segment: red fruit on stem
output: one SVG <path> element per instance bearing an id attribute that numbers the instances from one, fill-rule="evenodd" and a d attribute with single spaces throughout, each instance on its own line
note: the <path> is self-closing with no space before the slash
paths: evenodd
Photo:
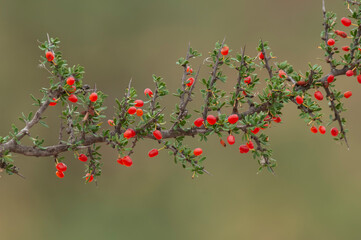
<path id="1" fill-rule="evenodd" d="M 128 156 L 126 156 L 122 158 L 122 164 L 127 167 L 128 167 L 132 166 L 133 162 L 131 158 Z"/>
<path id="2" fill-rule="evenodd" d="M 239 118 L 237 114 L 233 114 L 228 117 L 228 121 L 230 124 L 234 124 L 237 123 L 238 119 L 239 121 Z"/>
<path id="3" fill-rule="evenodd" d="M 326 132 L 326 128 L 324 126 L 320 126 L 319 129 L 318 129 L 321 134 L 325 134 Z"/>
<path id="4" fill-rule="evenodd" d="M 316 127 L 314 126 L 312 126 L 311 129 L 310 129 L 312 133 L 317 133 L 318 131 Z"/>
<path id="5" fill-rule="evenodd" d="M 80 154 L 78 157 L 79 160 L 83 162 L 85 162 L 89 159 L 88 158 L 85 154 Z"/>
<path id="6" fill-rule="evenodd" d="M 145 103 L 141 100 L 136 100 L 134 101 L 135 105 L 133 106 L 138 107 L 142 107 L 144 104 Z"/>
<path id="7" fill-rule="evenodd" d="M 341 22 L 344 26 L 349 27 L 351 24 L 352 23 L 350 19 L 343 17 L 342 19 L 341 17 Z"/>
<path id="8" fill-rule="evenodd" d="M 141 116 L 143 115 L 143 110 L 139 108 L 136 110 L 136 115 L 140 117 Z"/>
<path id="9" fill-rule="evenodd" d="M 128 113 L 132 115 L 135 114 L 137 109 L 135 108 L 137 107 L 131 107 L 128 109 Z"/>
<path id="10" fill-rule="evenodd" d="M 348 70 L 346 73 L 346 76 L 350 77 L 354 75 L 354 72 L 352 70 Z"/>
<path id="11" fill-rule="evenodd" d="M 66 81 L 69 86 L 70 84 L 70 86 L 74 84 L 75 82 L 75 78 L 73 76 L 69 76 Z"/>
<path id="12" fill-rule="evenodd" d="M 335 127 L 331 129 L 331 135 L 335 137 L 337 136 L 339 132 L 337 128 Z"/>
<path id="13" fill-rule="evenodd" d="M 296 102 L 301 105 L 303 102 L 303 98 L 300 96 L 296 96 Z"/>
<path id="14" fill-rule="evenodd" d="M 351 97 L 352 96 L 352 92 L 351 91 L 347 91 L 344 93 L 344 97 L 347 98 Z"/>
<path id="15" fill-rule="evenodd" d="M 67 167 L 64 163 L 60 162 L 61 163 L 57 163 L 56 168 L 58 171 L 65 172 L 67 169 Z"/>
<path id="16" fill-rule="evenodd" d="M 189 87 L 191 87 L 193 84 L 195 80 L 193 77 L 189 77 L 191 78 L 188 78 L 186 85 Z"/>
<path id="17" fill-rule="evenodd" d="M 152 93 L 151 89 L 147 88 L 144 90 L 144 94 L 147 96 L 148 95 L 150 97 L 154 96 L 153 95 L 153 91 Z"/>
<path id="18" fill-rule="evenodd" d="M 342 47 L 342 50 L 346 51 L 346 52 L 350 50 L 351 49 L 347 46 L 343 46 L 345 47 Z"/>
<path id="19" fill-rule="evenodd" d="M 286 74 L 284 70 L 279 70 L 279 77 L 282 78 L 286 77 Z"/>
<path id="20" fill-rule="evenodd" d="M 228 46 L 224 46 L 221 50 L 221 54 L 224 56 L 228 55 L 229 51 L 229 47 Z"/>
<path id="21" fill-rule="evenodd" d="M 114 121 L 112 120 L 108 120 L 108 124 L 111 126 L 114 126 Z"/>
<path id="22" fill-rule="evenodd" d="M 327 77 L 327 82 L 329 83 L 333 82 L 334 78 L 334 74 L 333 76 L 332 74 Z"/>
<path id="23" fill-rule="evenodd" d="M 195 148 L 193 152 L 195 156 L 198 156 L 202 154 L 203 152 L 204 151 L 200 148 L 196 148 L 196 150 Z"/>
<path id="24" fill-rule="evenodd" d="M 212 115 L 208 115 L 207 117 L 207 121 L 210 125 L 214 125 L 217 121 L 217 118 L 216 117 Z"/>
<path id="25" fill-rule="evenodd" d="M 250 150 L 254 149 L 254 145 L 252 141 L 250 141 L 246 143 L 246 145 Z"/>
<path id="26" fill-rule="evenodd" d="M 240 145 L 239 149 L 240 151 L 240 153 L 248 153 L 249 151 L 249 147 L 246 145 Z"/>
<path id="27" fill-rule="evenodd" d="M 327 43 L 329 46 L 333 46 L 335 44 L 335 40 L 331 38 L 331 39 L 328 40 Z"/>
<path id="28" fill-rule="evenodd" d="M 197 127 L 201 127 L 202 126 L 204 122 L 203 118 L 198 118 L 194 121 L 194 125 Z"/>
<path id="29" fill-rule="evenodd" d="M 153 133 L 154 137 L 158 140 L 162 139 L 162 135 L 161 132 L 162 131 L 157 130 L 153 131 Z"/>
<path id="30" fill-rule="evenodd" d="M 49 104 L 49 106 L 55 106 L 57 104 L 57 100 L 54 98 L 53 97 L 53 102 L 52 100 Z"/>
<path id="31" fill-rule="evenodd" d="M 358 75 L 357 78 L 358 83 L 360 83 L 361 85 L 361 75 Z"/>
<path id="32" fill-rule="evenodd" d="M 151 158 L 157 156 L 159 152 L 157 149 L 153 149 L 148 152 L 148 156 Z"/>
<path id="33" fill-rule="evenodd" d="M 260 60 L 264 60 L 264 55 L 261 51 L 259 54 L 259 58 Z"/>
<path id="34" fill-rule="evenodd" d="M 94 177 L 92 174 L 88 173 L 86 175 L 86 181 L 90 183 L 93 181 Z"/>
<path id="35" fill-rule="evenodd" d="M 60 178 L 64 178 L 64 173 L 61 171 L 56 171 L 56 175 Z"/>
<path id="36" fill-rule="evenodd" d="M 128 139 L 134 137 L 136 134 L 134 130 L 132 129 L 128 129 L 124 132 L 123 136 Z"/>
<path id="37" fill-rule="evenodd" d="M 261 129 L 257 127 L 255 128 L 253 128 L 255 129 L 250 131 L 254 134 L 257 134 L 260 130 Z"/>
<path id="38" fill-rule="evenodd" d="M 95 93 L 91 93 L 89 97 L 89 100 L 92 102 L 96 102 L 98 98 L 98 97 L 97 93 L 93 92 Z"/>
<path id="39" fill-rule="evenodd" d="M 274 120 L 273 121 L 277 123 L 280 123 L 282 121 L 280 117 L 276 117 L 272 119 Z"/>
<path id="40" fill-rule="evenodd" d="M 46 57 L 49 62 L 53 61 L 54 59 L 54 55 L 52 51 L 47 51 L 46 53 Z"/>
<path id="41" fill-rule="evenodd" d="M 70 93 L 74 93 L 76 90 L 76 88 L 73 84 L 73 87 L 72 85 L 68 91 Z"/>
<path id="42" fill-rule="evenodd" d="M 250 76 L 249 76 L 245 78 L 244 81 L 246 84 L 250 84 L 251 82 L 252 81 Z"/>
<path id="43" fill-rule="evenodd" d="M 78 99 L 74 94 L 71 94 L 68 98 L 69 101 L 75 103 L 79 100 Z"/>
<path id="44" fill-rule="evenodd" d="M 323 95 L 320 91 L 316 91 L 314 94 L 314 97 L 318 100 L 320 101 L 323 100 Z"/>
<path id="45" fill-rule="evenodd" d="M 118 158 L 117 161 L 119 164 L 123 165 L 123 158 Z"/>
<path id="46" fill-rule="evenodd" d="M 227 138 L 227 142 L 231 145 L 233 145 L 235 142 L 235 137 L 233 135 L 229 135 Z"/>

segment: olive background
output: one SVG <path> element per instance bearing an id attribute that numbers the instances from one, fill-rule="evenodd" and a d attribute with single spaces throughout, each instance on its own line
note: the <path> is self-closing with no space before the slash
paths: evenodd
<path id="1" fill-rule="evenodd" d="M 205 176 L 192 180 L 190 172 L 175 164 L 165 150 L 157 158 L 149 159 L 146 152 L 158 145 L 148 139 L 138 146 L 133 157 L 134 164 L 130 169 L 116 164 L 117 153 L 106 146 L 102 148 L 104 167 L 97 186 L 83 183 L 84 165 L 70 153 L 64 154 L 68 170 L 63 180 L 56 178 L 53 158 L 32 158 L 14 155 L 14 159 L 26 179 L 0 174 L 0 239 L 54 239 L 130 239 L 288 239 L 360 239 L 360 219 L 361 153 L 360 116 L 361 87 L 354 78 L 338 77 L 337 87 L 343 91 L 352 90 L 354 95 L 344 103 L 349 110 L 344 115 L 348 120 L 350 151 L 345 145 L 333 141 L 331 135 L 312 134 L 303 120 L 299 119 L 295 105 L 289 104 L 284 108 L 283 122 L 267 130 L 278 166 L 275 177 L 266 171 L 257 174 L 258 164 L 251 156 L 238 153 L 239 136 L 235 146 L 222 148 L 216 135 L 206 144 L 189 138 L 188 145 L 202 147 L 208 157 L 205 163 L 212 176 Z M 268 41 L 278 61 L 288 60 L 298 70 L 305 72 L 309 63 L 323 65 L 323 52 L 317 48 L 322 28 L 321 0 L 270 0 L 248 1 L 244 0 L 200 1 L 151 0 L 147 1 L 103 0 L 60 1 L 44 0 L 22 1 L 2 1 L 0 3 L 0 113 L 0 135 L 5 136 L 10 130 L 12 123 L 23 126 L 17 119 L 20 115 L 34 110 L 29 93 L 40 96 L 39 89 L 48 86 L 48 73 L 37 66 L 42 53 L 37 46 L 39 41 L 44 41 L 47 33 L 60 38 L 63 55 L 72 64 L 82 64 L 86 69 L 85 81 L 109 94 L 106 103 L 109 107 L 106 113 L 112 117 L 115 97 L 121 97 L 130 78 L 141 97 L 144 88 L 153 87 L 151 77 L 153 73 L 164 77 L 170 90 L 174 91 L 180 85 L 181 69 L 175 63 L 179 57 L 185 56 L 188 43 L 204 54 L 194 65 L 196 69 L 206 57 L 216 42 L 226 37 L 233 55 L 246 45 L 248 55 L 255 56 L 259 38 Z M 47 110 L 49 130 L 37 125 L 31 133 L 45 137 L 47 144 L 56 144 L 59 124 L 57 107 Z M 342 16 L 348 13 L 342 0 L 327 0 L 325 6 Z M 170 95 L 162 100 L 168 114 L 176 103 L 177 97 Z M 235 83 L 235 72 L 225 70 L 229 76 L 227 83 L 221 86 L 230 91 Z M 198 88 L 192 106 L 199 108 L 201 100 Z M 202 65 L 201 76 L 207 78 L 209 69 Z M 324 100 L 325 122 L 330 113 Z"/>

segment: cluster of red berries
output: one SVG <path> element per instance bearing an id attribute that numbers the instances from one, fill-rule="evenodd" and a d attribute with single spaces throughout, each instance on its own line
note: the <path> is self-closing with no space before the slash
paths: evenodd
<path id="1" fill-rule="evenodd" d="M 128 156 L 126 156 L 122 158 L 118 158 L 117 162 L 120 164 L 125 166 L 128 167 L 132 166 L 133 162 L 131 158 Z"/>
<path id="2" fill-rule="evenodd" d="M 56 166 L 57 172 L 56 170 L 56 175 L 60 178 L 64 178 L 65 174 L 64 176 L 64 172 L 68 169 L 67 168 L 66 164 L 65 164 L 61 162 L 59 163 L 57 163 Z"/>
<path id="3" fill-rule="evenodd" d="M 324 126 L 319 126 L 318 130 L 317 127 L 313 126 L 310 129 L 312 133 L 316 133 L 320 132 L 321 134 L 325 134 L 326 132 L 326 127 Z M 331 135 L 335 137 L 339 134 L 339 130 L 335 127 L 333 128 L 332 128 L 330 132 L 331 132 Z"/>
<path id="4" fill-rule="evenodd" d="M 144 104 L 145 103 L 141 100 L 136 100 L 134 101 L 135 105 L 129 108 L 128 111 L 129 114 L 133 115 L 135 114 L 140 117 L 143 115 L 143 110 L 139 107 L 142 107 Z"/>

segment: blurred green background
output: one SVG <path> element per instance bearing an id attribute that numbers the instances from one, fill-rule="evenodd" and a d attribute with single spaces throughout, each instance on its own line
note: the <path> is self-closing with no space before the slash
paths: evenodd
<path id="1" fill-rule="evenodd" d="M 146 141 L 136 149 L 133 168 L 124 168 L 116 163 L 117 154 L 107 147 L 103 147 L 104 159 L 103 175 L 99 180 L 99 187 L 82 182 L 83 165 L 70 154 L 65 155 L 69 169 L 64 180 L 55 177 L 53 160 L 49 158 L 38 159 L 15 156 L 16 163 L 27 180 L 2 174 L 0 180 L 0 239 L 131 239 L 304 239 L 360 239 L 359 229 L 361 186 L 360 110 L 361 88 L 355 78 L 342 77 L 336 84 L 343 91 L 352 89 L 354 95 L 346 101 L 350 149 L 333 141 L 329 133 L 323 136 L 312 134 L 304 122 L 298 118 L 298 112 L 293 104 L 286 107 L 283 123 L 267 130 L 278 166 L 274 177 L 266 171 L 256 174 L 258 166 L 250 154 L 240 156 L 237 147 L 222 148 L 215 136 L 207 144 L 199 143 L 208 157 L 206 167 L 213 175 L 191 180 L 191 173 L 174 164 L 165 151 L 153 160 L 147 157 L 148 150 L 156 145 L 151 141 Z M 38 59 L 42 53 L 37 46 L 37 40 L 45 41 L 46 33 L 61 38 L 63 55 L 72 64 L 82 64 L 86 70 L 86 80 L 110 95 L 106 102 L 111 107 L 115 97 L 121 96 L 130 78 L 138 91 L 152 86 L 151 77 L 153 73 L 164 77 L 170 90 L 174 91 L 180 84 L 181 70 L 175 63 L 178 58 L 185 55 L 188 42 L 203 54 L 203 60 L 217 41 L 226 36 L 228 45 L 236 52 L 246 44 L 249 55 L 255 56 L 259 38 L 269 41 L 278 61 L 288 60 L 297 69 L 305 71 L 308 63 L 321 64 L 322 53 L 318 48 L 322 26 L 321 0 L 258 0 L 190 1 L 159 0 L 139 1 L 109 0 L 55 1 L 45 0 L 23 1 L 0 1 L 0 72 L 1 110 L 0 135 L 6 135 L 14 121 L 20 127 L 18 118 L 22 112 L 34 111 L 29 94 L 40 96 L 38 89 L 48 85 L 47 73 L 38 67 Z M 57 141 L 58 128 L 57 111 L 51 108 L 48 113 L 51 129 L 35 128 L 34 133 L 39 133 L 51 144 Z M 342 1 L 328 1 L 326 5 L 341 16 L 347 13 Z M 163 100 L 169 112 L 176 102 L 176 97 L 170 96 Z M 224 88 L 231 89 L 236 74 L 228 71 L 230 78 Z M 203 67 L 201 76 L 206 77 L 209 69 Z M 107 113 L 111 116 L 114 108 L 110 107 Z M 325 107 L 326 121 L 330 111 Z"/>

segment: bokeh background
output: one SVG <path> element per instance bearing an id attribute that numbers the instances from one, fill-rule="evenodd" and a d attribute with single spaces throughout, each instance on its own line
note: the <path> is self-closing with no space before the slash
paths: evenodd
<path id="1" fill-rule="evenodd" d="M 184 170 L 163 152 L 156 159 L 149 159 L 146 154 L 155 144 L 150 140 L 137 147 L 133 167 L 124 169 L 115 162 L 117 154 L 107 147 L 103 147 L 104 161 L 103 175 L 99 180 L 99 186 L 83 183 L 83 165 L 70 154 L 65 155 L 69 168 L 64 179 L 55 177 L 53 160 L 49 158 L 38 159 L 15 156 L 16 162 L 27 179 L 2 174 L 0 180 L 0 239 L 55 239 L 248 239 L 360 239 L 361 156 L 360 111 L 361 89 L 355 78 L 342 77 L 336 85 L 344 91 L 352 89 L 354 95 L 346 102 L 349 133 L 350 150 L 332 140 L 330 134 L 314 135 L 299 117 L 294 105 L 286 106 L 283 123 L 268 130 L 278 166 L 274 177 L 266 171 L 257 174 L 258 165 L 250 156 L 240 155 L 236 147 L 221 148 L 215 136 L 207 144 L 189 141 L 202 147 L 208 158 L 205 166 L 214 176 L 203 176 L 192 181 L 190 172 Z M 243 0 L 205 1 L 185 0 L 181 1 L 167 0 L 132 1 L 118 0 L 65 0 L 61 1 L 39 0 L 30 1 L 0 0 L 0 102 L 0 135 L 7 135 L 12 122 L 22 125 L 17 119 L 22 112 L 34 111 L 29 94 L 40 96 L 38 89 L 48 85 L 48 74 L 37 66 L 41 53 L 37 46 L 37 40 L 44 41 L 47 33 L 61 38 L 63 54 L 71 63 L 85 65 L 87 81 L 110 95 L 106 104 L 112 106 L 115 98 L 121 96 L 131 77 L 137 90 L 141 91 L 152 84 L 150 76 L 154 73 L 164 77 L 170 90 L 175 90 L 180 84 L 181 70 L 175 63 L 178 58 L 185 55 L 188 42 L 203 54 L 203 60 L 217 41 L 227 37 L 227 44 L 236 52 L 246 44 L 249 55 L 255 56 L 259 38 L 269 41 L 278 61 L 287 60 L 304 73 L 308 63 L 322 64 L 323 53 L 317 48 L 322 27 L 321 0 L 267 0 L 249 1 Z M 51 144 L 56 142 L 58 130 L 57 111 L 52 109 L 48 112 L 50 129 L 36 127 L 33 133 L 39 133 Z M 342 1 L 328 0 L 326 5 L 341 16 L 347 13 Z M 176 97 L 170 96 L 163 100 L 169 111 L 176 102 Z M 224 88 L 231 90 L 235 75 L 228 71 L 230 77 Z M 201 76 L 206 77 L 209 70 L 203 66 Z M 111 116 L 114 110 L 111 106 L 107 112 Z M 325 104 L 325 120 L 329 113 Z"/>

